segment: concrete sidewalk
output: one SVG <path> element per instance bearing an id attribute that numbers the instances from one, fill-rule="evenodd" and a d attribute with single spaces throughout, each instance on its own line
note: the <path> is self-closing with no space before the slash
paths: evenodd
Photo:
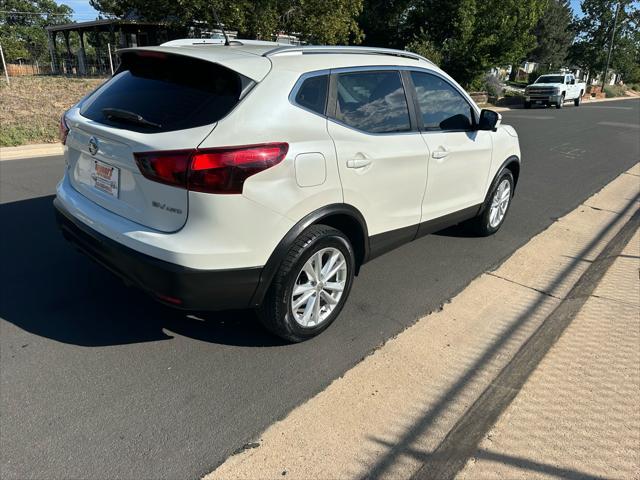
<path id="1" fill-rule="evenodd" d="M 492 429 L 487 434 L 475 453 L 458 476 L 461 480 L 487 479 L 608 478 L 640 479 L 640 258 L 640 234 L 637 230 L 632 240 L 617 258 L 593 293 L 556 344 L 549 352 Z"/>
<path id="2" fill-rule="evenodd" d="M 12 147 L 0 147 L 0 161 L 16 160 L 20 159 L 38 157 L 63 155 L 65 149 L 61 143 L 53 143 L 51 144 L 35 144 Z"/>
<path id="3" fill-rule="evenodd" d="M 584 273 L 640 206 L 640 168 L 638 164 L 529 242 L 496 269 L 479 277 L 440 311 L 427 316 L 384 345 L 319 394 L 276 423 L 207 476 L 207 480 L 238 478 L 409 478 L 422 471 L 459 422 L 556 308 L 561 304 Z M 640 385 L 638 367 L 638 260 L 632 243 L 621 258 L 594 295 L 601 296 L 584 305 L 585 320 L 580 320 L 556 347 L 542 369 L 549 378 L 536 371 L 516 403 L 511 404 L 475 454 L 460 475 L 467 479 L 489 477 L 495 469 L 501 478 L 530 477 L 548 467 L 551 475 L 577 478 L 583 473 L 637 479 L 640 465 L 636 454 L 640 429 L 637 412 L 631 413 Z M 518 428 L 510 428 L 509 414 L 521 419 Z M 626 288 L 614 288 L 623 276 Z M 616 354 L 624 355 L 624 362 L 618 366 Z M 636 264 L 635 278 L 628 276 Z M 470 456 L 462 456 L 461 467 Z"/>

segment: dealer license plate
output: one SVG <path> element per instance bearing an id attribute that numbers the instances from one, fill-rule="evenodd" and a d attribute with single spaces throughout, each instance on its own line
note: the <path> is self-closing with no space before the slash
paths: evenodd
<path id="1" fill-rule="evenodd" d="M 91 171 L 91 178 L 92 186 L 98 190 L 117 198 L 119 193 L 119 169 L 106 163 L 97 160 L 93 160 L 93 165 Z"/>

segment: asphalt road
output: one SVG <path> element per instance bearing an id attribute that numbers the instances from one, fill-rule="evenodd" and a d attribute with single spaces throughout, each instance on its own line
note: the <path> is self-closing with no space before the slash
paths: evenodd
<path id="1" fill-rule="evenodd" d="M 51 202 L 56 182 L 62 173 L 63 158 L 53 157 L 0 162 L 0 363 L 1 413 L 0 417 L 1 478 L 195 478 L 207 473 L 263 429 L 318 392 L 379 345 L 452 297 L 482 272 L 498 264 L 531 237 L 568 212 L 640 159 L 640 100 L 587 104 L 579 108 L 518 110 L 504 113 L 504 121 L 518 128 L 524 164 L 512 209 L 501 232 L 491 238 L 471 238 L 460 228 L 431 235 L 383 256 L 364 267 L 355 284 L 348 303 L 337 323 L 319 337 L 303 344 L 286 345 L 263 331 L 251 312 L 225 312 L 194 319 L 159 305 L 132 289 L 127 288 L 110 274 L 70 248 L 55 228 Z"/>

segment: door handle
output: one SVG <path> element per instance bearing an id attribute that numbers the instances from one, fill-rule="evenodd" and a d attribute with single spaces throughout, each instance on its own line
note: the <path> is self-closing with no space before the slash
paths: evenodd
<path id="1" fill-rule="evenodd" d="M 347 160 L 346 164 L 347 168 L 362 168 L 371 164 L 371 160 L 366 158 L 356 158 L 358 159 L 353 159 Z"/>
<path id="2" fill-rule="evenodd" d="M 450 153 L 446 150 L 437 150 L 432 152 L 432 157 L 435 159 L 441 159 L 446 157 Z"/>

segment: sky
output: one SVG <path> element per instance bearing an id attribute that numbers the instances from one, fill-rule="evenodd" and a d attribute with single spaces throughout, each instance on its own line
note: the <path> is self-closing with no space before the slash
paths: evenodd
<path id="1" fill-rule="evenodd" d="M 70 7 L 74 10 L 74 14 L 72 16 L 73 20 L 80 22 L 81 21 L 87 21 L 94 20 L 98 16 L 98 12 L 91 7 L 88 0 L 56 0 L 56 4 L 64 4 Z"/>
<path id="2" fill-rule="evenodd" d="M 74 11 L 73 19 L 76 21 L 85 21 L 94 20 L 98 14 L 89 4 L 89 0 L 55 0 L 59 4 L 65 4 L 71 7 Z M 580 0 L 570 0 L 571 5 L 575 13 L 580 13 Z"/>

